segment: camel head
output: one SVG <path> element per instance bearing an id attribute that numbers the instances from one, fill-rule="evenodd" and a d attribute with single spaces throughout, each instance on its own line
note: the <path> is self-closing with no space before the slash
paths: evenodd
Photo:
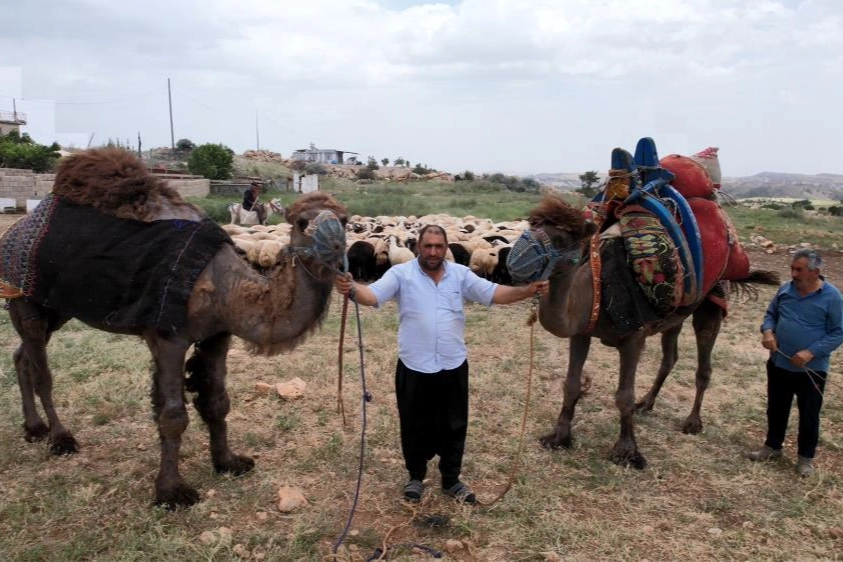
<path id="1" fill-rule="evenodd" d="M 325 276 L 336 270 L 346 271 L 346 245 L 345 228 L 348 218 L 348 213 L 345 207 L 330 195 L 320 192 L 314 192 L 298 198 L 286 211 L 286 221 L 293 226 L 290 237 L 289 252 L 303 260 L 323 267 Z"/>
<path id="2" fill-rule="evenodd" d="M 574 208 L 558 196 L 548 195 L 530 213 L 528 221 L 530 226 L 515 243 L 507 258 L 507 266 L 513 279 L 518 282 L 525 282 L 548 278 L 556 268 L 575 266 L 581 262 L 584 241 L 597 231 L 597 227 L 593 222 L 586 219 L 582 212 Z"/>

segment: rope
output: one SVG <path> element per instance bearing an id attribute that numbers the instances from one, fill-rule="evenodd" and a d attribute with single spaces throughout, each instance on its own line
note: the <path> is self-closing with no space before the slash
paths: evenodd
<path id="1" fill-rule="evenodd" d="M 530 328 L 530 354 L 524 409 L 522 417 L 518 444 L 515 455 L 507 482 L 504 488 L 496 497 L 491 500 L 481 500 L 478 496 L 478 503 L 486 507 L 490 507 L 502 499 L 511 488 L 516 478 L 523 449 L 524 440 L 531 396 L 532 378 L 534 366 L 534 349 L 535 351 L 534 339 L 535 323 L 538 317 L 538 312 L 539 296 L 535 295 L 532 300 L 530 314 L 527 324 Z"/>
<path id="2" fill-rule="evenodd" d="M 821 390 L 815 381 L 815 378 L 822 381 L 824 379 L 817 372 L 807 367 L 803 367 L 804 372 L 809 375 L 809 379 L 815 388 L 821 395 L 825 393 Z M 843 386 L 834 382 L 828 380 L 828 375 L 826 375 L 824 382 L 831 385 L 837 387 L 835 388 L 843 389 Z M 779 349 L 775 351 L 780 354 L 789 360 L 793 358 L 784 353 Z"/>
<path id="3" fill-rule="evenodd" d="M 362 418 L 360 444 L 360 450 L 357 481 L 353 503 L 350 509 L 346 524 L 342 532 L 335 543 L 332 551 L 334 560 L 337 560 L 337 553 L 340 546 L 347 536 L 351 526 L 358 504 L 364 469 L 365 441 L 365 437 L 367 425 L 367 405 L 372 399 L 372 395 L 367 391 L 363 355 L 363 347 L 359 305 L 353 297 L 353 288 L 352 291 L 352 299 L 355 303 L 355 310 L 358 340 L 358 346 L 360 358 L 360 366 L 362 390 Z"/>
<path id="4" fill-rule="evenodd" d="M 343 384 L 343 352 L 348 308 L 349 296 L 345 295 L 343 299 L 338 350 L 338 372 L 337 407 L 342 416 L 343 426 L 347 428 L 347 423 L 345 414 L 342 390 Z"/>
<path id="5" fill-rule="evenodd" d="M 595 232 L 590 241 L 590 264 L 592 276 L 592 284 L 593 296 L 592 303 L 588 325 L 583 333 L 588 335 L 592 331 L 596 324 L 599 315 L 602 293 L 601 273 L 602 275 L 602 262 L 600 252 L 600 237 L 599 232 Z"/>

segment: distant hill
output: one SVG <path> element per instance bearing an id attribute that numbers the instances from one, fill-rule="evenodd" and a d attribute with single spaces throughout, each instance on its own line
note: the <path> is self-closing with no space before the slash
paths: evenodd
<path id="1" fill-rule="evenodd" d="M 814 175 L 767 172 L 763 172 L 752 176 L 740 177 L 724 177 L 722 181 L 722 191 L 736 198 L 761 197 L 789 197 L 803 199 L 827 199 L 836 201 L 843 199 L 843 174 L 818 174 Z M 540 173 L 531 176 L 542 184 L 552 186 L 564 191 L 573 191 L 581 186 L 578 173 Z"/>

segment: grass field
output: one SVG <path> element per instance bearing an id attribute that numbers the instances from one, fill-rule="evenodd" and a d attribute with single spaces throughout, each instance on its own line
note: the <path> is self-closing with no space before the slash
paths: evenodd
<path id="1" fill-rule="evenodd" d="M 713 355 L 714 375 L 703 408 L 704 433 L 692 437 L 677 430 L 690 410 L 694 394 L 695 347 L 690 326 L 681 337 L 681 356 L 652 413 L 637 417 L 638 444 L 650 463 L 644 472 L 618 467 L 606 459 L 619 430 L 614 402 L 618 361 L 616 352 L 594 341 L 585 372 L 594 380 L 575 417 L 575 446 L 569 451 L 545 451 L 536 438 L 552 428 L 562 401 L 561 385 L 567 363 L 567 343 L 535 327 L 535 360 L 524 450 L 514 488 L 493 508 L 460 506 L 438 492 L 435 464 L 430 464 L 428 493 L 421 505 L 411 509 L 398 500 L 404 479 L 393 390 L 397 321 L 396 307 L 361 311 L 364 364 L 360 366 L 352 310 L 344 349 L 346 427 L 337 412 L 337 354 L 341 304 L 336 296 L 321 331 L 292 352 L 271 358 L 250 355 L 239 340 L 229 354 L 230 441 L 235 450 L 256 457 L 256 469 L 239 479 L 216 475 L 211 467 L 203 423 L 190 407 L 191 423 L 183 438 L 181 465 L 184 476 L 202 492 L 202 502 L 187 511 L 167 512 L 150 505 L 160 453 L 149 401 L 149 356 L 141 340 L 94 331 L 74 321 L 54 336 L 49 347 L 58 411 L 83 447 L 77 456 L 53 458 L 44 443 L 29 444 L 23 438 L 19 393 L 10 355 L 18 343 L 7 314 L 0 314 L 0 546 L 0 561 L 128 561 L 327 560 L 344 526 L 354 497 L 362 427 L 361 370 L 374 399 L 368 406 L 363 479 L 358 508 L 339 560 L 366 560 L 385 539 L 393 546 L 389 560 L 429 560 L 431 555 L 404 545 L 412 542 L 442 551 L 450 538 L 462 545 L 445 558 L 468 561 L 638 560 L 831 560 L 843 557 L 843 409 L 839 384 L 840 358 L 835 356 L 824 409 L 816 478 L 799 481 L 794 474 L 795 444 L 789 435 L 782 462 L 757 465 L 741 459 L 741 452 L 763 441 L 765 397 L 764 359 L 757 328 L 773 288 L 764 288 L 758 301 L 733 303 Z M 509 476 L 518 441 L 530 356 L 529 303 L 489 308 L 469 305 L 466 333 L 471 365 L 471 416 L 463 476 L 484 499 L 496 495 Z M 499 193 L 458 193 L 453 185 L 436 185 L 421 196 L 408 189 L 399 196 L 385 186 L 332 185 L 354 213 L 374 209 L 389 195 L 405 203 L 389 215 L 442 211 L 503 219 L 522 215 L 534 203 L 534 196 Z M 767 223 L 766 215 L 733 213 L 742 238 L 761 225 L 784 243 L 799 237 L 821 240 L 826 224 L 799 223 L 799 233 Z M 255 382 L 278 382 L 300 377 L 309 384 L 304 398 L 290 402 L 256 392 Z M 285 485 L 301 487 L 310 504 L 288 515 L 276 510 L 276 490 Z M 637 395 L 642 396 L 653 380 L 659 361 L 659 341 L 651 340 L 640 365 Z M 431 528 L 422 524 L 433 514 L 448 517 L 447 526 Z"/>

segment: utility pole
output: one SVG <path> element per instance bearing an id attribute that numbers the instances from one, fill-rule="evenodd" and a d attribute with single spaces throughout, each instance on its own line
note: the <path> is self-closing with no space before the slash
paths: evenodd
<path id="1" fill-rule="evenodd" d="M 141 158 L 142 158 L 142 150 L 141 145 L 142 147 L 141 135 L 139 131 L 138 134 L 138 157 Z"/>
<path id="2" fill-rule="evenodd" d="M 172 150 L 175 150 L 175 146 L 173 125 L 172 104 L 171 93 L 170 80 L 168 77 L 167 81 L 168 87 L 169 113 L 171 134 L 171 146 Z"/>
<path id="3" fill-rule="evenodd" d="M 257 149 L 259 152 L 260 148 L 259 132 L 258 119 L 258 111 L 256 108 L 255 113 L 256 121 L 255 119 L 256 137 L 256 143 Z"/>

